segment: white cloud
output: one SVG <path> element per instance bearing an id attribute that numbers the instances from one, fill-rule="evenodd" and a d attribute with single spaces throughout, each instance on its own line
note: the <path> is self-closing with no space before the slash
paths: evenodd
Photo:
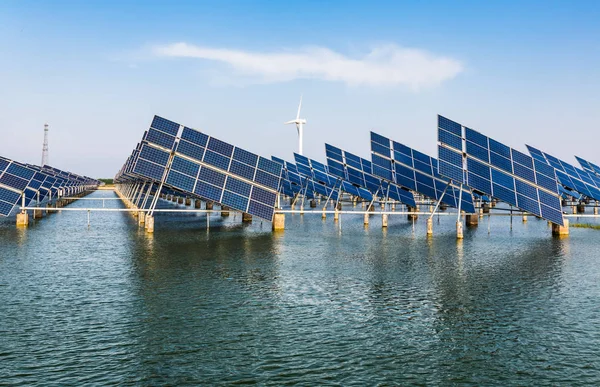
<path id="1" fill-rule="evenodd" d="M 266 53 L 198 46 L 185 43 L 175 43 L 173 44 L 152 47 L 154 54 L 163 57 L 197 58 L 225 63 L 235 70 L 238 75 L 251 76 L 265 82 L 280 82 L 298 79 L 316 79 L 343 82 L 349 85 L 380 86 L 392 86 L 401 85 L 416 89 L 434 86 L 457 76 L 463 69 L 462 63 L 452 58 L 437 56 L 422 50 L 406 48 L 391 44 L 376 47 L 360 58 L 352 58 L 323 47 L 309 47 L 296 50 Z"/>

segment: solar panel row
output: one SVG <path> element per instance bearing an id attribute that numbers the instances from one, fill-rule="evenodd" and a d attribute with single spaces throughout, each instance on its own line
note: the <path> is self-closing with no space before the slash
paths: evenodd
<path id="1" fill-rule="evenodd" d="M 444 117 L 438 115 L 439 165 L 439 173 L 455 181 L 463 183 L 475 190 L 503 201 L 516 207 L 557 224 L 563 225 L 562 211 L 556 176 L 553 168 L 544 163 L 507 146 L 476 131 Z"/>

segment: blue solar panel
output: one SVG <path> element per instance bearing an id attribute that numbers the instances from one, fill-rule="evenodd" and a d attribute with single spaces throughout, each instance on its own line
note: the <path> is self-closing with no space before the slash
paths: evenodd
<path id="1" fill-rule="evenodd" d="M 175 136 L 172 136 L 151 128 L 150 127 L 145 138 L 147 142 L 155 144 L 168 149 L 172 149 L 175 142 Z"/>
<path id="2" fill-rule="evenodd" d="M 408 188 L 435 200 L 440 200 L 443 192 L 449 181 L 436 173 L 438 160 L 418 151 L 412 149 L 403 144 L 391 140 L 381 135 L 371 132 L 371 143 L 373 167 L 373 174 L 394 183 Z M 458 208 L 460 191 L 458 186 L 452 183 L 441 200 L 447 205 Z M 474 213 L 473 197 L 470 189 L 464 188 L 462 195 L 461 209 L 468 213 Z M 449 129 L 456 130 L 450 124 Z M 379 147 L 374 146 L 376 143 Z"/>
<path id="3" fill-rule="evenodd" d="M 382 197 L 388 197 L 413 207 L 417 207 L 413 194 L 406 189 L 388 181 L 383 182 L 380 178 L 374 176 L 373 169 L 373 164 L 367 160 L 326 143 L 327 160 L 329 172 L 356 185 L 368 192 L 363 192 L 357 189 L 352 193 L 353 189 L 346 185 L 344 190 L 356 196 L 360 196 L 370 201 L 373 195 L 378 193 Z M 382 158 L 378 160 L 385 165 L 391 165 L 389 161 Z"/>
<path id="4" fill-rule="evenodd" d="M 180 125 L 176 123 L 163 118 L 158 116 L 155 116 L 152 122 L 151 127 L 171 135 L 175 137 L 178 133 Z"/>
<path id="5" fill-rule="evenodd" d="M 560 197 L 557 187 L 555 173 L 548 176 L 549 172 L 546 168 L 537 169 L 539 162 L 521 152 L 510 148 L 472 129 L 464 128 L 465 135 L 460 137 L 460 145 L 454 138 L 449 142 L 445 142 L 450 119 L 438 115 L 438 130 L 440 142 L 439 149 L 439 173 L 453 179 L 458 178 L 463 169 L 467 172 L 464 183 L 473 188 L 480 193 L 494 197 L 535 215 L 543 217 L 547 215 L 546 219 L 561 225 L 563 224 L 562 217 L 558 217 L 555 213 L 561 213 Z M 465 158 L 467 162 L 464 168 L 458 168 L 456 160 Z M 457 127 L 463 127 L 458 123 L 454 123 L 454 133 L 458 133 Z M 541 192 L 545 192 L 544 203 L 540 202 Z M 541 181 L 537 181 L 536 176 L 542 176 Z"/>

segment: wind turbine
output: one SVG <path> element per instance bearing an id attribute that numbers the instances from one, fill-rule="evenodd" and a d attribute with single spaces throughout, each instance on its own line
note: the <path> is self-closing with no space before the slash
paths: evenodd
<path id="1" fill-rule="evenodd" d="M 298 135 L 298 139 L 299 143 L 298 148 L 298 154 L 302 155 L 303 153 L 303 125 L 307 123 L 305 119 L 300 119 L 300 114 L 302 103 L 302 96 L 301 96 L 299 105 L 296 119 L 284 123 L 287 124 L 296 124 Z"/>

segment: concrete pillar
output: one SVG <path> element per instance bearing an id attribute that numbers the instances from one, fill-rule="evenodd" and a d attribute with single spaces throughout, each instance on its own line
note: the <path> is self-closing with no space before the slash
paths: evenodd
<path id="1" fill-rule="evenodd" d="M 145 224 L 145 220 L 146 216 L 145 212 L 139 212 L 138 221 L 138 225 L 141 226 Z"/>
<path id="2" fill-rule="evenodd" d="M 272 226 L 273 231 L 279 231 L 284 230 L 285 226 L 285 214 L 281 213 L 276 213 L 274 216 Z"/>
<path id="3" fill-rule="evenodd" d="M 416 220 L 418 217 L 418 215 L 412 214 L 408 214 L 407 219 L 410 220 Z M 417 208 L 408 206 L 408 211 L 411 212 L 417 212 Z"/>
<path id="4" fill-rule="evenodd" d="M 195 209 L 201 209 L 201 201 L 198 199 L 197 199 L 194 201 L 194 205 Z"/>
<path id="5" fill-rule="evenodd" d="M 185 199 L 185 205 L 187 206 L 191 206 L 191 197 L 190 199 L 189 197 Z"/>
<path id="6" fill-rule="evenodd" d="M 322 219 L 326 219 L 327 215 L 326 214 L 325 209 L 324 207 L 322 214 Z"/>
<path id="7" fill-rule="evenodd" d="M 222 206 L 221 209 L 221 215 L 222 217 L 226 217 L 230 216 L 229 208 L 225 206 Z"/>
<path id="8" fill-rule="evenodd" d="M 594 207 L 594 215 L 598 215 L 598 207 Z"/>
<path id="9" fill-rule="evenodd" d="M 526 214 L 522 216 L 522 220 L 525 224 L 528 220 L 527 215 Z"/>
<path id="10" fill-rule="evenodd" d="M 212 202 L 207 202 L 206 205 L 206 210 L 213 210 L 214 203 Z"/>
<path id="11" fill-rule="evenodd" d="M 179 197 L 178 200 L 178 204 L 184 204 L 184 199 L 183 197 Z"/>
<path id="12" fill-rule="evenodd" d="M 40 209 L 34 209 L 33 212 L 33 219 L 39 219 L 43 218 L 44 215 L 44 211 Z"/>
<path id="13" fill-rule="evenodd" d="M 154 231 L 154 217 L 149 215 L 146 215 L 145 218 L 145 228 L 146 232 L 151 233 L 155 232 Z"/>
<path id="14" fill-rule="evenodd" d="M 427 221 L 427 235 L 429 236 L 433 235 L 433 220 L 432 218 L 428 218 Z"/>
<path id="15" fill-rule="evenodd" d="M 585 204 L 579 204 L 577 207 L 577 213 L 585 213 Z"/>
<path id="16" fill-rule="evenodd" d="M 573 214 L 577 214 L 577 206 L 572 206 L 572 212 Z"/>
<path id="17" fill-rule="evenodd" d="M 375 205 L 371 204 L 368 209 L 369 212 L 374 212 L 375 208 L 374 210 L 374 206 Z"/>
<path id="18" fill-rule="evenodd" d="M 467 226 L 476 226 L 478 225 L 479 217 L 477 214 L 467 214 L 465 217 L 466 222 Z"/>
<path id="19" fill-rule="evenodd" d="M 310 208 L 316 208 L 317 203 L 316 202 L 313 198 L 310 202 Z"/>
<path id="20" fill-rule="evenodd" d="M 338 210 L 342 210 L 342 203 L 340 202 L 338 202 L 336 208 Z"/>
<path id="21" fill-rule="evenodd" d="M 457 239 L 463 239 L 463 224 L 461 221 L 457 221 L 456 224 Z"/>
<path id="22" fill-rule="evenodd" d="M 384 228 L 388 227 L 388 214 L 382 214 L 382 227 Z"/>
<path id="23" fill-rule="evenodd" d="M 490 204 L 486 203 L 484 203 L 482 207 L 482 211 L 484 214 L 488 214 L 490 211 Z"/>
<path id="24" fill-rule="evenodd" d="M 18 213 L 16 219 L 16 225 L 22 227 L 27 227 L 29 223 L 29 216 L 27 212 L 25 211 Z"/>
<path id="25" fill-rule="evenodd" d="M 395 211 L 396 209 L 396 204 L 394 203 L 392 203 L 391 207 L 391 211 Z"/>
<path id="26" fill-rule="evenodd" d="M 448 207 L 445 203 L 441 202 L 443 203 L 440 203 L 439 208 L 440 211 L 446 211 Z"/>
<path id="27" fill-rule="evenodd" d="M 364 215 L 364 224 L 366 227 L 369 223 L 369 215 L 370 214 L 366 213 Z"/>
<path id="28" fill-rule="evenodd" d="M 55 213 L 58 211 L 54 209 L 55 208 L 56 208 L 56 204 L 48 204 L 47 208 L 53 208 L 53 209 L 48 209 L 47 212 L 48 214 Z"/>
<path id="29" fill-rule="evenodd" d="M 564 221 L 564 226 L 561 226 L 557 224 L 553 223 L 552 224 L 552 235 L 557 236 L 564 236 L 569 235 L 569 220 L 564 218 L 563 223 Z"/>
<path id="30" fill-rule="evenodd" d="M 242 222 L 248 223 L 246 222 L 252 222 L 252 215 L 245 213 L 243 213 L 242 216 Z"/>

